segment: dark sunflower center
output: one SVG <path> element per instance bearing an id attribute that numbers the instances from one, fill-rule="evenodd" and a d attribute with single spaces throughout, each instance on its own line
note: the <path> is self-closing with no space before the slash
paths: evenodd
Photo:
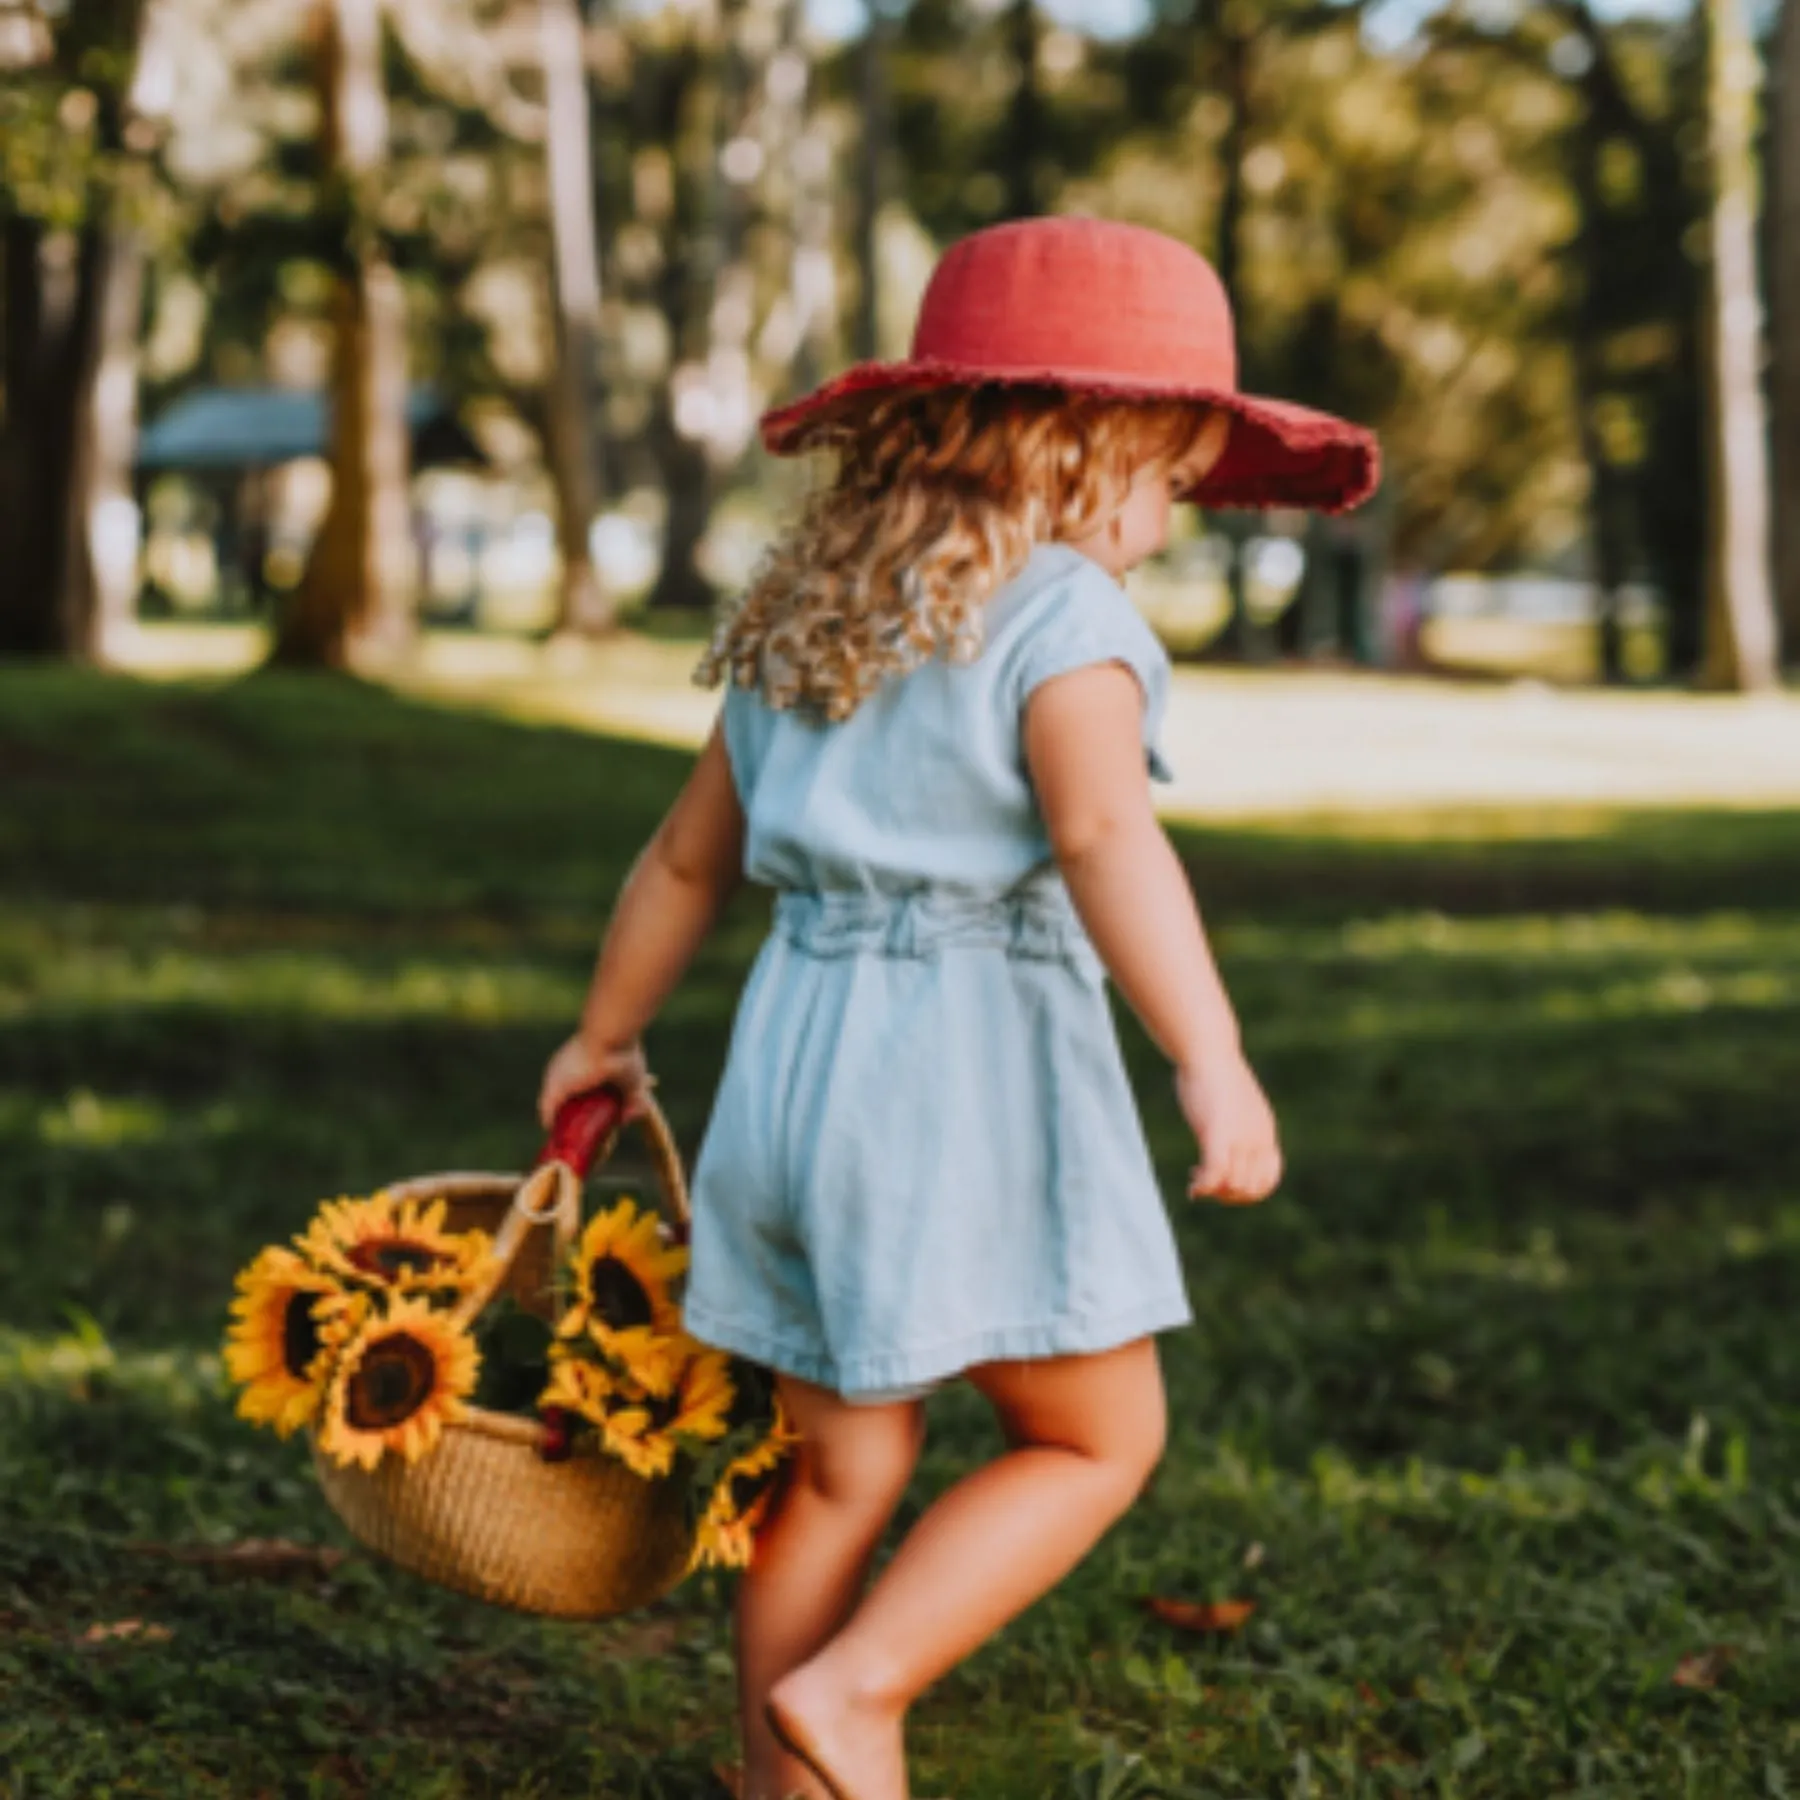
<path id="1" fill-rule="evenodd" d="M 438 1363 L 428 1347 L 407 1333 L 396 1333 L 372 1345 L 346 1387 L 346 1418 L 358 1430 L 384 1430 L 404 1422 L 431 1398 L 438 1385 Z"/>
<path id="2" fill-rule="evenodd" d="M 283 1317 L 283 1363 L 288 1374 L 297 1379 L 302 1378 L 322 1347 L 322 1339 L 314 1309 L 319 1295 L 302 1291 L 293 1294 L 288 1300 Z"/>
<path id="3" fill-rule="evenodd" d="M 736 1431 L 757 1418 L 767 1416 L 771 1409 L 772 1389 L 766 1368 L 734 1358 L 730 1368 L 733 1394 L 727 1417 L 728 1430 Z"/>
<path id="4" fill-rule="evenodd" d="M 443 1253 L 427 1245 L 404 1239 L 375 1239 L 359 1243 L 348 1252 L 348 1260 L 360 1271 L 390 1280 L 404 1275 L 430 1273 L 448 1260 Z"/>
<path id="5" fill-rule="evenodd" d="M 671 1394 L 659 1397 L 651 1396 L 643 1402 L 644 1410 L 648 1413 L 653 1430 L 662 1431 L 679 1415 L 683 1404 L 683 1397 L 679 1386 Z"/>
<path id="6" fill-rule="evenodd" d="M 739 1472 L 731 1477 L 729 1487 L 730 1501 L 734 1516 L 742 1517 L 750 1511 L 772 1487 L 782 1471 L 783 1465 L 778 1463 L 774 1467 L 754 1473 Z"/>
<path id="7" fill-rule="evenodd" d="M 594 1311 L 610 1329 L 621 1330 L 650 1325 L 654 1315 L 650 1296 L 636 1275 L 619 1259 L 609 1254 L 595 1259 L 589 1268 L 589 1283 Z"/>

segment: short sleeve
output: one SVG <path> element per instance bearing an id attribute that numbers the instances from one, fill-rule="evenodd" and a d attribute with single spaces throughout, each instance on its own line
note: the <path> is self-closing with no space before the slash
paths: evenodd
<path id="1" fill-rule="evenodd" d="M 723 735 L 741 808 L 747 813 L 766 751 L 771 720 L 760 695 L 728 678 L 722 708 Z"/>
<path id="2" fill-rule="evenodd" d="M 1120 585 L 1100 567 L 1082 556 L 1067 577 L 1048 586 L 1025 621 L 1015 667 L 1013 699 L 1020 714 L 1030 694 L 1046 679 L 1095 663 L 1119 660 L 1135 673 L 1144 697 L 1143 740 L 1149 774 L 1160 782 L 1176 779 L 1160 748 L 1170 682 L 1170 662 L 1161 642 Z"/>

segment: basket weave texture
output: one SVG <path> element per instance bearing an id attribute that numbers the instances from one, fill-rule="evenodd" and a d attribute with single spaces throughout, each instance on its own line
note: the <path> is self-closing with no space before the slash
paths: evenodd
<path id="1" fill-rule="evenodd" d="M 668 1593 L 687 1570 L 694 1545 L 682 1482 L 645 1479 L 598 1450 L 579 1450 L 562 1460 L 546 1461 L 540 1453 L 549 1435 L 534 1419 L 466 1405 L 429 1452 L 410 1465 L 390 1452 L 371 1469 L 340 1465 L 310 1442 L 324 1497 L 365 1546 L 429 1581 L 489 1602 L 538 1614 L 593 1619 L 634 1610 Z M 500 1292 L 547 1319 L 554 1316 L 554 1268 L 579 1231 L 581 1182 L 575 1169 L 559 1159 L 524 1175 L 460 1172 L 417 1177 L 388 1187 L 395 1200 L 445 1198 L 448 1230 L 485 1229 L 495 1236 L 495 1265 L 489 1281 L 463 1301 L 458 1322 L 468 1324 Z M 652 1098 L 640 1120 L 654 1161 L 663 1211 L 678 1236 L 685 1233 L 689 1209 L 680 1159 L 665 1119 Z M 596 1165 L 610 1155 L 618 1136 L 614 1129 L 595 1154 Z"/>

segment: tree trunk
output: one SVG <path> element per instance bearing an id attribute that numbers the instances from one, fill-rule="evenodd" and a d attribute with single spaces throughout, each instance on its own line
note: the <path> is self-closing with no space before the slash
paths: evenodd
<path id="1" fill-rule="evenodd" d="M 1773 323 L 1773 438 L 1776 504 L 1775 571 L 1782 654 L 1789 664 L 1800 663 L 1800 0 L 1784 0 L 1776 36 L 1776 86 L 1774 119 L 1773 268 L 1771 272 Z"/>
<path id="2" fill-rule="evenodd" d="M 540 0 L 541 39 L 548 119 L 547 152 L 552 227 L 557 351 L 546 398 L 549 462 L 558 502 L 558 533 L 563 573 L 556 629 L 598 635 L 613 627 L 617 614 L 592 560 L 589 533 L 600 490 L 594 424 L 599 412 L 598 355 L 601 285 L 592 202 L 593 172 L 588 95 L 580 14 L 574 0 Z"/>
<path id="3" fill-rule="evenodd" d="M 1708 35 L 1709 142 L 1713 179 L 1712 238 L 1707 296 L 1709 512 L 1705 686 L 1745 691 L 1772 688 L 1777 681 L 1774 613 L 1770 563 L 1769 476 L 1761 377 L 1762 312 L 1757 283 L 1755 233 L 1756 185 L 1753 149 L 1758 56 L 1744 25 L 1739 0 L 1705 0 Z"/>
<path id="4" fill-rule="evenodd" d="M 91 660 L 95 651 L 94 593 L 84 550 L 83 528 L 91 512 L 83 478 L 95 465 L 86 451 L 110 257 L 105 232 L 93 223 L 76 232 L 50 230 L 39 221 L 15 216 L 4 220 L 5 416 L 0 435 L 0 656 Z"/>
<path id="5" fill-rule="evenodd" d="M 322 0 L 321 84 L 324 161 L 340 191 L 354 266 L 340 273 L 332 304 L 334 336 L 331 366 L 332 496 L 299 585 L 279 627 L 272 660 L 294 666 L 344 667 L 361 655 L 389 658 L 409 642 L 416 627 L 413 612 L 414 562 L 410 514 L 404 295 L 398 278 L 361 222 L 356 198 L 387 160 L 388 122 L 382 79 L 382 0 Z"/>
<path id="6" fill-rule="evenodd" d="M 886 175 L 891 117 L 888 72 L 892 27 L 880 0 L 866 0 L 867 22 L 860 52 L 861 108 L 858 197 L 854 249 L 858 280 L 858 299 L 853 328 L 852 355 L 859 362 L 878 358 L 880 285 L 877 228 L 886 193 Z"/>
<path id="7" fill-rule="evenodd" d="M 716 53 L 695 65 L 671 100 L 677 170 L 685 163 L 695 216 L 683 217 L 678 202 L 656 287 L 675 361 L 658 395 L 648 436 L 658 463 L 666 497 L 661 568 L 645 604 L 651 608 L 706 608 L 718 598 L 697 556 L 712 512 L 717 479 L 707 443 L 710 425 L 696 416 L 710 401 L 715 309 L 737 277 L 734 267 L 742 208 L 724 171 L 724 148 L 736 131 L 740 97 L 748 86 L 739 36 L 746 0 L 721 0 Z M 695 396 L 687 408 L 681 406 L 684 392 Z"/>
<path id="8" fill-rule="evenodd" d="M 1043 137 L 1043 106 L 1037 67 L 1041 30 L 1034 0 L 1011 0 L 1007 20 L 1007 38 L 1014 66 L 1015 82 L 1003 140 L 1002 171 L 1005 184 L 1005 218 L 1013 219 L 1036 216 L 1041 210 L 1041 183 L 1039 171 Z"/>
<path id="9" fill-rule="evenodd" d="M 789 241 L 788 289 L 769 320 L 783 314 L 789 322 L 793 347 L 787 358 L 795 392 L 809 392 L 825 378 L 827 359 L 837 348 L 839 310 L 833 228 L 836 170 L 822 115 L 812 103 L 812 74 L 806 38 L 807 0 L 782 0 L 777 54 L 766 85 L 770 173 L 780 178 L 763 183 L 769 202 L 763 213 Z M 766 355 L 778 357 L 786 342 L 765 325 L 756 345 Z"/>
<path id="10" fill-rule="evenodd" d="M 135 515 L 133 465 L 138 426 L 138 362 L 146 261 L 140 242 L 116 230 L 103 239 L 96 333 L 86 389 L 78 398 L 78 439 L 71 513 L 74 539 L 71 568 L 72 599 L 88 620 L 92 655 L 103 661 L 133 618 L 138 587 L 138 527 Z"/>
<path id="11" fill-rule="evenodd" d="M 1250 131 L 1252 41 L 1222 15 L 1214 20 L 1220 36 L 1224 93 L 1230 113 L 1219 151 L 1222 187 L 1214 264 L 1236 318 L 1241 319 L 1239 245 L 1245 188 L 1243 170 Z M 1268 659 L 1267 632 L 1251 618 L 1247 603 L 1246 541 L 1257 532 L 1256 520 L 1247 514 L 1235 514 L 1220 522 L 1232 551 L 1226 579 L 1230 610 L 1225 627 L 1208 652 L 1216 660 L 1256 662 Z"/>
<path id="12" fill-rule="evenodd" d="M 1599 426 L 1599 409 L 1606 392 L 1602 251 L 1600 245 L 1601 196 L 1599 162 L 1610 129 L 1590 103 L 1574 133 L 1572 183 L 1577 199 L 1579 294 L 1570 328 L 1578 432 L 1589 474 L 1588 521 L 1590 579 L 1594 588 L 1600 681 L 1610 686 L 1622 682 L 1624 674 L 1621 604 L 1631 553 L 1632 488 L 1627 472 L 1614 462 Z"/>
<path id="13" fill-rule="evenodd" d="M 698 564 L 697 553 L 711 516 L 714 490 L 713 470 L 702 441 L 676 428 L 672 396 L 665 387 L 650 427 L 650 440 L 656 449 L 666 491 L 662 568 L 645 604 L 652 607 L 703 609 L 712 607 L 718 595 Z"/>

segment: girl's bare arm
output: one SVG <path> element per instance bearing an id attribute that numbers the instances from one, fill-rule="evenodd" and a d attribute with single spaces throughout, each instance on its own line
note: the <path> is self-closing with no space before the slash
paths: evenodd
<path id="1" fill-rule="evenodd" d="M 622 889 L 604 935 L 578 1035 L 597 1050 L 614 1049 L 634 1042 L 679 980 L 727 902 L 743 880 L 744 824 L 720 724 L 716 724 L 680 794 L 637 860 Z"/>
<path id="2" fill-rule="evenodd" d="M 1024 743 L 1032 780 L 1057 860 L 1089 934 L 1119 988 L 1159 1048 L 1177 1067 L 1238 1050 L 1238 1025 L 1212 957 L 1190 885 L 1150 803 L 1140 732 L 1143 700 L 1136 679 L 1124 664 L 1092 664 L 1050 679 L 1034 690 L 1025 707 Z"/>
<path id="3" fill-rule="evenodd" d="M 1128 1003 L 1176 1070 L 1177 1093 L 1205 1156 L 1189 1190 L 1233 1201 L 1262 1199 L 1280 1178 L 1274 1116 L 1243 1056 L 1238 1022 L 1214 961 L 1192 890 L 1150 803 L 1141 736 L 1143 698 L 1135 676 L 1120 662 L 1077 668 L 1042 682 L 1027 699 L 1023 730 L 1027 763 L 1056 859 L 1091 940 Z"/>

